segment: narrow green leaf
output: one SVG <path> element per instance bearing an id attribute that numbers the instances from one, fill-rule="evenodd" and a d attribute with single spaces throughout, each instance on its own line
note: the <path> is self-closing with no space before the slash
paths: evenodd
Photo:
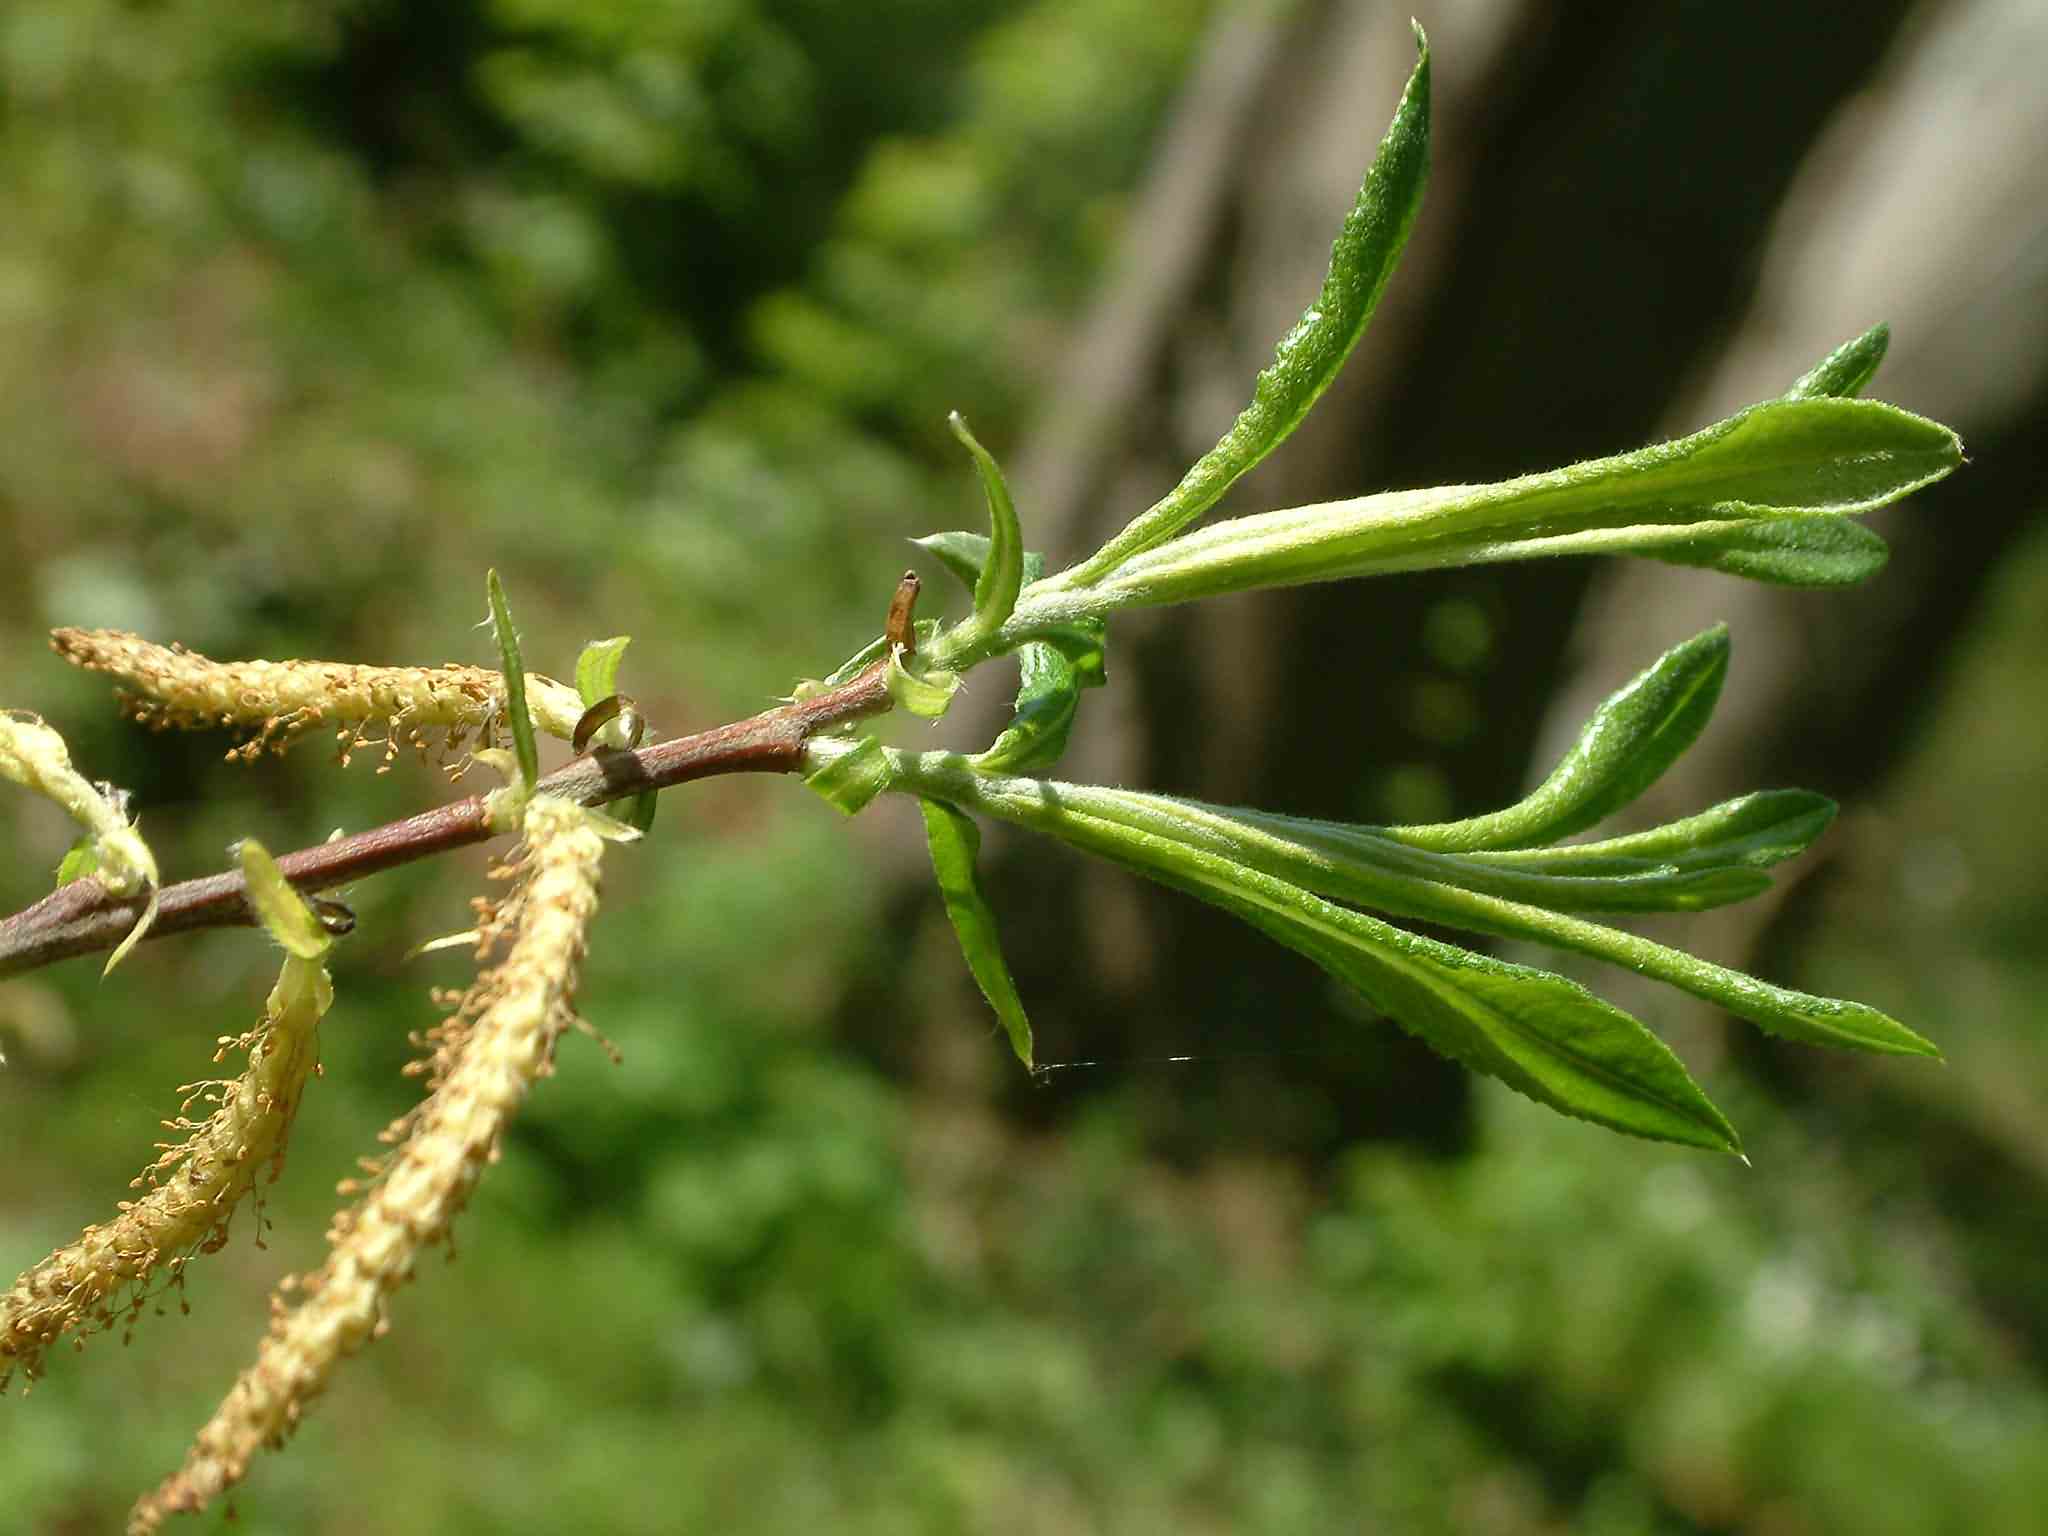
<path id="1" fill-rule="evenodd" d="M 1148 831 L 1104 821 L 1060 801 L 1064 786 L 1040 785 L 1038 814 L 1015 818 L 1221 907 L 1311 959 L 1435 1048 L 1546 1105 L 1629 1134 L 1736 1152 L 1737 1136 L 1666 1046 L 1631 1017 L 1561 977 L 1493 960 L 1397 929 L 1366 914 L 1338 906 L 1279 878 Z"/>
<path id="2" fill-rule="evenodd" d="M 962 530 L 952 530 L 912 539 L 913 544 L 931 554 L 972 593 L 980 580 L 991 546 L 991 540 L 986 536 Z M 1042 566 L 1042 556 L 1027 554 L 1026 560 L 1039 559 Z M 1026 580 L 1033 579 L 1027 572 Z"/>
<path id="3" fill-rule="evenodd" d="M 1772 880 L 1757 867 L 1733 860 L 1682 863 L 1641 858 L 1609 858 L 1558 865 L 1496 862 L 1487 855 L 1435 852 L 1393 841 L 1377 829 L 1247 810 L 1217 813 L 1332 860 L 1394 876 L 1472 891 L 1558 911 L 1701 911 L 1747 900 L 1769 888 Z"/>
<path id="4" fill-rule="evenodd" d="M 807 747 L 805 785 L 849 817 L 861 811 L 891 784 L 892 766 L 878 739 L 866 736 L 851 742 L 814 741 Z"/>
<path id="5" fill-rule="evenodd" d="M 242 840 L 238 851 L 249 905 L 270 936 L 290 954 L 304 960 L 319 960 L 333 945 L 333 936 L 305 900 L 287 880 L 265 848 L 253 838 Z"/>
<path id="6" fill-rule="evenodd" d="M 1078 709 L 1081 691 L 1104 683 L 1104 628 L 1099 621 L 1083 620 L 1054 632 L 1048 640 L 1031 642 L 1019 648 L 1020 688 L 1012 721 L 989 748 L 972 760 L 980 770 L 1007 773 L 1038 773 L 1053 767 L 1064 753 Z"/>
<path id="7" fill-rule="evenodd" d="M 487 591 L 494 630 L 498 642 L 506 691 L 506 714 L 513 738 L 522 787 L 530 788 L 539 778 L 538 757 L 532 722 L 526 703 L 525 676 L 518 640 L 498 573 L 494 568 L 487 572 Z"/>
<path id="8" fill-rule="evenodd" d="M 974 610 L 971 624 L 977 634 L 993 634 L 1012 615 L 1024 577 L 1024 551 L 1021 531 L 1009 488 L 996 461 L 977 440 L 958 411 L 947 418 L 954 435 L 971 453 L 981 480 L 990 515 L 991 540 L 974 587 Z"/>
<path id="9" fill-rule="evenodd" d="M 1739 1136 L 1666 1045 L 1629 1015 L 1561 976 L 1488 958 L 1413 935 L 1303 893 L 1298 914 L 1218 891 L 1207 897 L 1319 965 L 1439 1052 L 1556 1110 L 1624 1133 L 1740 1155 Z"/>
<path id="10" fill-rule="evenodd" d="M 1190 469 L 1175 488 L 1061 580 L 1062 585 L 1091 586 L 1135 555 L 1169 540 L 1208 511 L 1238 478 L 1255 466 L 1293 431 L 1333 380 L 1367 326 L 1413 226 L 1427 181 L 1429 157 L 1430 59 L 1426 35 L 1415 25 L 1418 61 L 1355 202 L 1334 243 L 1329 269 L 1317 300 L 1279 343 L 1273 363 L 1257 377 L 1252 399 L 1223 438 Z"/>
<path id="11" fill-rule="evenodd" d="M 1939 1056 L 1933 1044 L 1875 1008 L 1778 987 L 1642 938 L 1567 914 L 1399 871 L 1386 861 L 1348 856 L 1345 850 L 1291 837 L 1271 817 L 1128 791 L 972 774 L 962 760 L 942 754 L 892 757 L 903 789 L 935 795 L 1073 840 L 1063 825 L 1078 815 L 1123 828 L 1135 837 L 1150 838 L 1326 896 L 1387 913 L 1587 954 L 1679 988 L 1716 1004 L 1785 1039 L 1872 1052 Z"/>
<path id="12" fill-rule="evenodd" d="M 980 886 L 976 866 L 980 843 L 979 831 L 971 818 L 943 802 L 920 797 L 919 803 L 925 822 L 933 865 L 944 904 L 973 976 L 1002 1023 L 1019 1060 L 1029 1069 L 1033 1066 L 1032 1028 L 1000 948 L 996 920 Z"/>
<path id="13" fill-rule="evenodd" d="M 1670 649 L 1656 663 L 1604 702 L 1551 775 L 1526 799 L 1501 811 L 1452 823 L 1382 829 L 1384 837 L 1419 847 L 1448 852 L 1518 847 L 1551 842 L 1597 823 L 1641 794 L 1693 743 L 1713 711 L 1725 675 L 1730 645 L 1726 626 L 1718 626 Z"/>
<path id="14" fill-rule="evenodd" d="M 1687 869 L 1740 865 L 1764 868 L 1798 855 L 1823 833 L 1836 815 L 1836 805 L 1826 797 L 1804 790 L 1761 791 L 1729 800 L 1696 815 L 1642 832 L 1588 843 L 1521 850 L 1473 852 L 1464 856 L 1470 861 L 1558 874 L 1605 874 L 1627 872 L 1642 866 Z"/>
<path id="15" fill-rule="evenodd" d="M 1758 404 L 1684 439 L 1497 484 L 1398 492 L 1225 520 L 1133 557 L 1095 590 L 1092 611 L 1187 601 L 1222 593 L 1388 572 L 1573 553 L 1665 553 L 1684 548 L 1689 527 L 1701 538 L 1753 520 L 1862 513 L 1890 503 L 1950 473 L 1961 460 L 1961 441 L 1947 428 L 1880 402 L 1804 398 Z M 1795 540 L 1781 561 L 1808 546 Z"/>
<path id="16" fill-rule="evenodd" d="M 624 635 L 588 643 L 579 655 L 575 671 L 575 682 L 578 693 L 586 709 L 617 693 L 617 678 L 623 655 L 632 638 Z"/>
<path id="17" fill-rule="evenodd" d="M 1859 396 L 1877 371 L 1888 349 L 1890 332 L 1887 324 L 1880 322 L 1862 334 L 1841 345 L 1793 384 L 1783 399 L 1829 398 L 1850 398 Z"/>
<path id="18" fill-rule="evenodd" d="M 1774 585 L 1802 588 L 1830 588 L 1857 585 L 1883 569 L 1890 555 L 1887 542 L 1864 524 L 1821 514 L 1679 530 L 1667 539 L 1641 539 L 1631 551 L 1671 564 L 1706 569 Z"/>

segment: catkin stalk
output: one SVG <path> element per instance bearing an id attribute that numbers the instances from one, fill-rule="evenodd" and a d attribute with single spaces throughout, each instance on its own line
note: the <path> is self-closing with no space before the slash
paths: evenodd
<path id="1" fill-rule="evenodd" d="M 257 1356 L 198 1435 L 182 1469 L 135 1506 L 129 1525 L 131 1536 L 147 1536 L 171 1512 L 198 1510 L 243 1477 L 256 1451 L 288 1437 L 341 1360 L 381 1332 L 388 1297 L 410 1275 L 421 1250 L 445 1238 L 533 1081 L 550 1070 L 555 1043 L 574 1017 L 569 1008 L 589 922 L 597 905 L 601 837 L 589 812 L 567 800 L 543 796 L 527 806 L 520 882 L 510 898 L 511 947 L 503 963 L 482 975 L 458 1009 L 455 1049 L 436 1069 L 432 1093 L 406 1122 L 404 1139 L 360 1203 L 336 1218 L 329 1259 L 302 1287 L 297 1306 L 274 1302 L 272 1324 Z"/>

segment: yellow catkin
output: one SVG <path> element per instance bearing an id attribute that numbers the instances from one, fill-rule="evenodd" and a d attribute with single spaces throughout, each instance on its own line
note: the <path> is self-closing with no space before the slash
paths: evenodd
<path id="1" fill-rule="evenodd" d="M 268 1163 L 274 1178 L 308 1073 L 317 1059 L 317 1024 L 332 998 L 331 981 L 318 962 L 288 956 L 260 1026 L 239 1040 L 224 1040 L 217 1060 L 238 1044 L 249 1049 L 248 1068 L 238 1079 L 195 1087 L 184 1107 L 206 1098 L 219 1105 L 205 1121 L 168 1120 L 167 1129 L 189 1131 L 133 1182 L 149 1192 L 124 1205 L 115 1220 L 86 1228 L 77 1240 L 23 1273 L 0 1300 L 0 1386 L 19 1368 L 31 1377 L 39 1373 L 46 1351 L 66 1334 L 81 1336 L 137 1314 L 154 1283 L 177 1283 L 191 1254 L 215 1251 L 226 1242 L 232 1216 Z"/>
<path id="2" fill-rule="evenodd" d="M 130 1536 L 147 1536 L 171 1512 L 198 1510 L 243 1477 L 255 1452 L 288 1436 L 340 1362 L 382 1331 L 385 1306 L 424 1248 L 444 1239 L 532 1083 L 550 1070 L 556 1041 L 574 1019 L 570 1006 L 588 924 L 597 906 L 601 838 L 590 813 L 566 800 L 540 796 L 526 809 L 519 879 L 506 910 L 513 938 L 504 962 L 483 974 L 462 1000 L 456 1049 L 431 1079 L 431 1096 L 401 1124 L 405 1135 L 359 1203 L 336 1218 L 328 1261 L 300 1285 L 297 1306 L 274 1299 L 272 1324 L 253 1365 L 243 1372 L 210 1422 L 201 1429 L 182 1469 L 136 1505 L 129 1523 Z"/>
<path id="3" fill-rule="evenodd" d="M 365 731 L 381 726 L 388 759 L 402 743 L 428 748 L 427 731 L 440 731 L 451 748 L 492 733 L 504 710 L 504 686 L 500 673 L 472 666 L 386 667 L 306 661 L 216 662 L 177 646 L 161 646 L 121 631 L 62 628 L 52 631 L 51 645 L 67 662 L 117 678 L 125 706 L 138 721 L 159 728 L 233 728 L 255 733 L 229 756 L 250 759 L 267 749 L 281 752 L 305 729 L 322 723 L 337 730 L 346 751 L 365 740 Z M 527 676 L 528 707 L 539 730 L 564 739 L 572 736 L 583 706 L 574 689 L 536 674 Z"/>

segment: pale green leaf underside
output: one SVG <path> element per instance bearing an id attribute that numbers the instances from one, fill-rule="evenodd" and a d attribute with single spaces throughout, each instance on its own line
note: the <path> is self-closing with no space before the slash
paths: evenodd
<path id="1" fill-rule="evenodd" d="M 1812 526 L 1761 536 L 1750 526 L 1785 519 L 1836 519 L 1889 504 L 1948 473 L 1961 461 L 1961 443 L 1949 429 L 1888 405 L 1857 400 L 1806 399 L 1765 402 L 1677 441 L 1497 484 L 1398 492 L 1232 519 L 1197 530 L 1130 560 L 1092 595 L 1115 607 L 1179 602 L 1235 591 L 1396 571 L 1580 553 L 1692 554 L 1705 563 L 1746 563 L 1774 579 L 1840 579 L 1871 564 L 1873 548 L 1856 534 L 1831 539 Z"/>

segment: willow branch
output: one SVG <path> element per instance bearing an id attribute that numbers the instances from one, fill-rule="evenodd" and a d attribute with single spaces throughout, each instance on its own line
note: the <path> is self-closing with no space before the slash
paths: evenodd
<path id="1" fill-rule="evenodd" d="M 580 757 L 538 782 L 537 791 L 592 806 L 702 778 L 744 772 L 798 772 L 805 742 L 822 729 L 889 709 L 886 658 L 838 687 L 717 728 L 631 751 L 601 749 Z M 473 796 L 399 821 L 277 857 L 278 868 L 294 886 L 310 895 L 376 873 L 494 837 L 483 795 Z M 146 894 L 118 898 L 91 876 L 63 885 L 49 896 L 0 922 L 0 980 L 70 957 L 110 949 L 126 935 L 142 911 Z M 208 928 L 254 923 L 239 871 L 195 879 L 164 888 L 150 938 Z"/>

